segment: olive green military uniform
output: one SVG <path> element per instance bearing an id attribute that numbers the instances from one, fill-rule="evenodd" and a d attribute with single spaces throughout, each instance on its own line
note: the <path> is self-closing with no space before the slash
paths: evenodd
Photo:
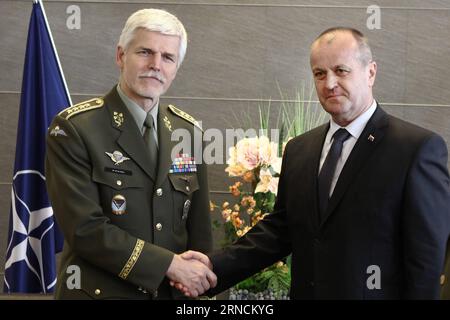
<path id="1" fill-rule="evenodd" d="M 156 176 L 151 169 L 149 151 L 135 122 L 115 88 L 103 98 L 93 99 L 68 108 L 55 117 L 49 129 L 47 139 L 46 178 L 48 190 L 56 219 L 65 236 L 65 242 L 56 290 L 56 298 L 65 299 L 128 299 L 169 299 L 183 297 L 176 289 L 171 288 L 165 275 L 175 253 L 180 253 L 190 249 L 205 252 L 212 250 L 212 241 L 206 166 L 191 158 L 200 154 L 201 142 L 194 145 L 194 135 L 201 138 L 203 133 L 196 125 L 193 118 L 173 106 L 159 106 L 158 119 L 158 168 Z M 171 157 L 172 150 L 180 141 L 171 141 L 171 135 L 177 128 L 190 133 L 192 140 L 188 140 L 192 150 L 183 150 L 184 154 Z M 77 284 L 72 265 L 79 266 L 81 288 L 77 289 Z"/>

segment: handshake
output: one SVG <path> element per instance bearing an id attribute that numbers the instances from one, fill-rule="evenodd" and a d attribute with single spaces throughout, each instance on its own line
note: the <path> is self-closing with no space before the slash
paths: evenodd
<path id="1" fill-rule="evenodd" d="M 205 254 L 195 251 L 190 250 L 180 254 L 175 254 L 171 263 L 165 275 L 170 279 L 170 285 L 183 292 L 184 295 L 188 297 L 197 297 L 211 288 L 215 287 L 217 283 L 217 277 L 212 271 L 213 267 L 211 262 Z"/>

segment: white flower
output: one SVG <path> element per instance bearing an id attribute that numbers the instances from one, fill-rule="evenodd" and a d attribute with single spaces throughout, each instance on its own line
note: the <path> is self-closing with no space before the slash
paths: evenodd
<path id="1" fill-rule="evenodd" d="M 257 185 L 255 189 L 255 193 L 263 193 L 270 192 L 276 195 L 277 194 L 278 184 L 279 178 L 275 178 L 273 177 L 268 169 L 261 169 L 260 174 L 260 181 Z"/>

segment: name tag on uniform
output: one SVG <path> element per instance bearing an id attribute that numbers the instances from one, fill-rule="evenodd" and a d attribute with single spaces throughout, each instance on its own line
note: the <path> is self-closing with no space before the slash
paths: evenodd
<path id="1" fill-rule="evenodd" d="M 105 166 L 104 171 L 107 172 L 118 174 L 132 175 L 132 171 L 128 170 L 121 169 L 117 168 L 106 167 Z"/>

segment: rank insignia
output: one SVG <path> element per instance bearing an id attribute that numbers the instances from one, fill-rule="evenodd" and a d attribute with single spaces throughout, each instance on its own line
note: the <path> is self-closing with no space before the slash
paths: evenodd
<path id="1" fill-rule="evenodd" d="M 181 154 L 174 158 L 172 164 L 170 168 L 169 173 L 184 173 L 197 172 L 197 167 L 194 158 L 190 156 L 187 154 Z"/>
<path id="2" fill-rule="evenodd" d="M 167 129 L 171 132 L 172 132 L 172 129 L 170 121 L 166 115 L 163 120 Z"/>
<path id="3" fill-rule="evenodd" d="M 114 113 L 113 119 L 114 117 L 114 122 L 116 123 L 117 127 L 119 127 L 123 124 L 124 120 L 123 113 L 119 113 L 115 111 L 114 111 L 113 115 Z"/>
<path id="4" fill-rule="evenodd" d="M 191 201 L 190 200 L 186 200 L 183 206 L 182 220 L 185 220 L 187 218 L 191 203 Z"/>
<path id="5" fill-rule="evenodd" d="M 130 160 L 130 158 L 126 157 L 119 151 L 114 151 L 113 153 L 105 152 L 105 154 L 109 156 L 116 166 L 122 163 L 123 161 Z"/>
<path id="6" fill-rule="evenodd" d="M 58 135 L 63 136 L 67 136 L 67 135 L 64 130 L 60 129 L 60 127 L 58 126 L 56 126 L 51 130 L 50 135 L 53 136 L 57 137 Z"/>
<path id="7" fill-rule="evenodd" d="M 125 197 L 119 194 L 113 197 L 111 204 L 112 209 L 112 213 L 116 215 L 123 215 L 126 211 L 126 201 Z"/>

